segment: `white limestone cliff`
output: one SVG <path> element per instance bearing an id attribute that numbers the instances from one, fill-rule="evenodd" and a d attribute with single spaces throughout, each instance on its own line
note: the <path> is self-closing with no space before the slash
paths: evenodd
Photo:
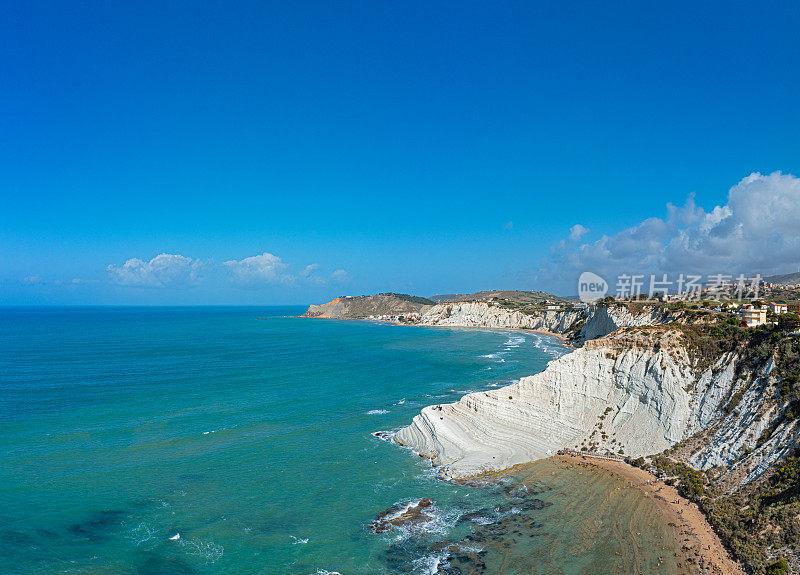
<path id="1" fill-rule="evenodd" d="M 642 305 L 640 309 L 634 312 L 624 305 L 598 306 L 589 310 L 543 311 L 529 314 L 487 302 L 457 302 L 437 304 L 428 310 L 420 321 L 421 325 L 528 329 L 568 336 L 577 344 L 609 334 L 621 327 L 655 325 L 687 320 L 682 312 L 649 305 Z"/>
<path id="2" fill-rule="evenodd" d="M 542 312 L 536 315 L 531 315 L 484 302 L 455 302 L 435 305 L 424 314 L 420 322 L 422 325 L 526 329 L 545 331 L 560 334 L 564 333 L 576 322 L 584 318 L 586 314 L 582 311 L 552 311 Z"/>
<path id="3" fill-rule="evenodd" d="M 782 433 L 797 436 L 796 426 L 781 427 L 772 439 L 758 448 L 756 440 L 773 416 L 760 408 L 759 394 L 769 393 L 772 364 L 742 378 L 740 358 L 730 353 L 719 358 L 715 364 L 699 373 L 687 350 L 682 331 L 666 326 L 647 329 L 620 329 L 609 336 L 587 342 L 583 347 L 550 363 L 545 371 L 500 389 L 469 394 L 454 404 L 427 407 L 395 436 L 395 440 L 432 459 L 444 477 L 468 477 L 541 458 L 559 449 L 584 447 L 635 456 L 655 454 L 703 430 L 713 431 L 708 441 L 692 457 L 692 464 L 703 469 L 734 462 L 741 457 L 745 448 L 754 450 L 745 472 L 750 480 L 782 454 L 778 437 Z M 744 391 L 739 405 L 728 412 L 723 409 L 740 388 Z"/>

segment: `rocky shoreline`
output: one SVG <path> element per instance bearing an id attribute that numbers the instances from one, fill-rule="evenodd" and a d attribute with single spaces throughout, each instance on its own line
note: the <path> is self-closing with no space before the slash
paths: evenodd
<path id="1" fill-rule="evenodd" d="M 605 470 L 623 480 L 627 487 L 639 489 L 648 496 L 659 509 L 662 515 L 662 522 L 674 528 L 680 547 L 678 553 L 683 563 L 695 566 L 703 573 L 709 573 L 717 575 L 744 575 L 744 571 L 739 564 L 734 561 L 706 518 L 696 505 L 681 496 L 675 488 L 657 480 L 656 477 L 644 470 L 628 465 L 623 462 L 606 459 L 575 456 L 555 456 L 554 458 L 565 465 L 595 467 Z"/>
<path id="2" fill-rule="evenodd" d="M 408 539 L 404 545 L 395 542 L 399 533 L 415 538 L 413 550 L 426 561 L 430 572 L 440 575 L 499 574 L 535 571 L 543 564 L 562 564 L 564 568 L 596 573 L 644 573 L 655 572 L 677 575 L 700 573 L 741 575 L 742 571 L 729 558 L 701 514 L 681 499 L 680 503 L 668 503 L 667 487 L 648 483 L 653 479 L 646 472 L 620 464 L 598 462 L 579 457 L 550 457 L 502 472 L 455 482 L 465 487 L 492 491 L 498 495 L 494 505 L 477 509 L 467 507 L 457 518 L 450 533 L 443 539 L 426 539 L 427 526 L 438 511 L 435 500 L 423 499 L 402 502 L 379 514 L 370 526 L 372 531 L 388 538 L 387 561 L 403 573 L 407 568 Z"/>
<path id="3" fill-rule="evenodd" d="M 794 399 L 800 376 L 797 340 L 774 329 L 746 330 L 724 315 L 642 304 L 598 306 L 581 315 L 571 311 L 523 313 L 491 302 L 455 302 L 432 305 L 417 324 L 432 327 L 461 327 L 542 332 L 574 347 L 572 352 L 550 363 L 543 372 L 523 378 L 509 386 L 466 395 L 454 403 L 424 407 L 409 425 L 395 433 L 394 440 L 431 460 L 443 479 L 469 480 L 541 460 L 563 448 L 610 453 L 644 462 L 649 457 L 660 473 L 671 469 L 685 495 L 701 505 L 730 550 L 753 572 L 763 573 L 767 565 L 779 565 L 785 556 L 792 565 L 799 564 L 790 538 L 779 535 L 791 532 L 791 483 L 800 440 L 800 400 Z M 735 501 L 747 506 L 774 506 L 764 523 L 769 529 L 751 537 L 745 536 Z M 692 546 L 693 561 L 703 560 L 705 572 L 736 572 L 724 564 L 724 554 L 708 555 L 721 547 L 718 540 Z M 714 533 L 698 508 L 699 526 L 683 534 L 692 538 L 697 532 Z M 763 504 L 757 493 L 769 495 Z M 778 468 L 783 475 L 772 477 Z"/>

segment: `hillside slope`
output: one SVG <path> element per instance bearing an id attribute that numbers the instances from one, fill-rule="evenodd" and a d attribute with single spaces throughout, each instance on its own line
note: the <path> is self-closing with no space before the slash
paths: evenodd
<path id="1" fill-rule="evenodd" d="M 547 301 L 554 302 L 572 302 L 577 301 L 573 298 L 567 298 L 555 295 L 547 292 L 514 290 L 486 290 L 468 294 L 444 294 L 431 296 L 431 299 L 437 303 L 458 302 L 474 302 L 479 301 L 502 300 L 523 304 L 535 304 Z"/>
<path id="2" fill-rule="evenodd" d="M 763 277 L 763 281 L 765 282 L 777 284 L 790 284 L 792 285 L 800 283 L 800 271 L 793 273 Z"/>
<path id="3" fill-rule="evenodd" d="M 425 298 L 404 294 L 385 293 L 367 296 L 352 296 L 338 297 L 327 303 L 319 305 L 311 305 L 302 317 L 342 319 L 363 319 L 370 316 L 391 315 L 399 315 L 405 313 L 423 313 L 433 306 L 434 302 Z"/>

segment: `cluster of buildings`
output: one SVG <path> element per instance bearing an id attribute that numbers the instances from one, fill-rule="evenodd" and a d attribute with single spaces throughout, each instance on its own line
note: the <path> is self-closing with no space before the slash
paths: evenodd
<path id="1" fill-rule="evenodd" d="M 788 313 L 800 316 L 800 302 L 788 303 L 770 302 L 765 304 L 755 305 L 751 303 L 743 303 L 735 301 L 728 301 L 706 309 L 713 311 L 727 312 L 739 316 L 743 324 L 749 327 L 755 327 L 772 323 L 772 319 L 768 319 L 768 313 L 779 315 Z M 686 301 L 681 295 L 665 295 L 654 299 L 665 303 L 669 302 Z M 593 305 L 579 305 L 574 306 L 575 309 L 593 309 Z M 637 301 L 634 297 L 629 301 Z M 702 304 L 702 300 L 696 303 Z"/>
<path id="2" fill-rule="evenodd" d="M 800 283 L 791 284 L 779 283 L 766 282 L 762 282 L 762 286 L 766 288 L 772 289 L 789 290 L 796 289 L 800 289 Z"/>
<path id="3" fill-rule="evenodd" d="M 733 302 L 728 302 L 720 306 L 721 311 L 730 311 L 739 315 L 742 319 L 743 323 L 749 327 L 755 327 L 768 324 L 767 315 L 768 311 L 778 315 L 786 313 L 800 314 L 800 303 L 783 303 L 773 302 L 757 307 L 752 304 L 740 304 Z"/>
<path id="4" fill-rule="evenodd" d="M 412 323 L 418 322 L 421 318 L 422 314 L 418 312 L 406 312 L 401 314 L 392 314 L 372 315 L 366 316 L 368 320 L 393 322 Z"/>

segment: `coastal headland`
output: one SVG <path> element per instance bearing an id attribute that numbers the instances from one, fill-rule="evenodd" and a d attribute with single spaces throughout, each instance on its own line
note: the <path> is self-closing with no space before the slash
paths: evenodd
<path id="1" fill-rule="evenodd" d="M 743 328 L 737 316 L 705 307 L 645 302 L 613 302 L 584 307 L 562 301 L 515 302 L 493 297 L 439 302 L 418 313 L 412 325 L 534 330 L 556 335 L 577 349 L 549 363 L 545 370 L 504 387 L 465 395 L 455 403 L 427 406 L 393 439 L 431 460 L 441 478 L 463 480 L 508 469 L 546 457 L 562 449 L 612 454 L 638 466 L 598 460 L 588 461 L 647 485 L 645 466 L 673 485 L 649 494 L 657 503 L 690 500 L 693 505 L 663 505 L 668 522 L 683 526 L 676 515 L 694 518 L 682 528 L 693 545 L 688 545 L 703 564 L 731 572 L 735 563 L 723 555 L 720 541 L 749 572 L 762 573 L 785 564 L 800 568 L 800 562 L 792 545 L 794 485 L 800 477 L 796 457 L 799 438 L 800 340 L 777 327 Z M 718 533 L 716 542 L 698 533 Z"/>

